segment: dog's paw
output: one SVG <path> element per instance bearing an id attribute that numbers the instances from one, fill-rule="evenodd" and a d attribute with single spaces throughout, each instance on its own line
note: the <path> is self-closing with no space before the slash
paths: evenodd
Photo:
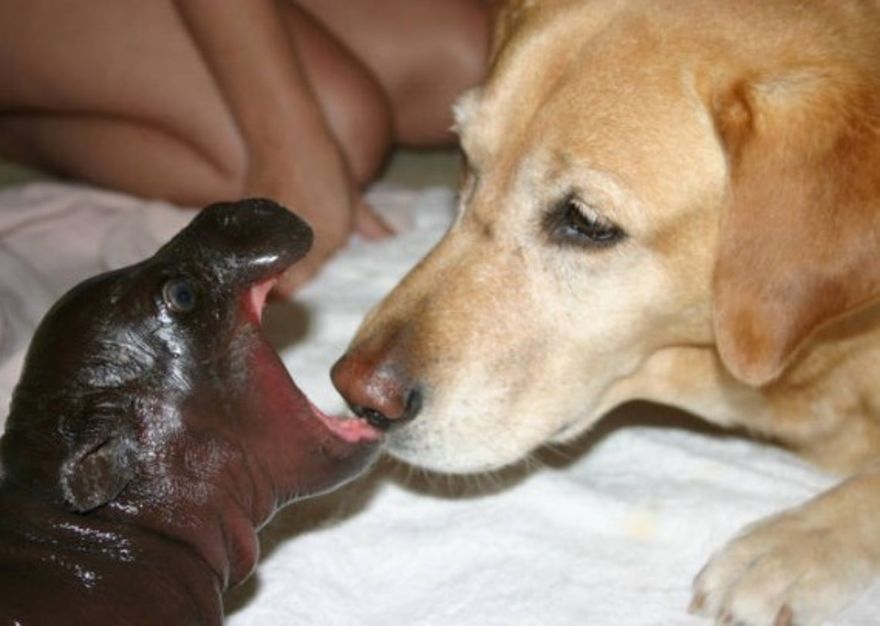
<path id="1" fill-rule="evenodd" d="M 810 514 L 814 512 L 808 506 L 758 523 L 747 528 L 714 556 L 698 576 L 694 584 L 694 598 L 691 611 L 715 619 L 716 624 L 724 626 L 811 626 L 819 623 L 839 610 L 870 582 L 874 573 L 870 560 L 866 557 L 876 546 L 866 545 L 859 533 L 845 520 L 829 525 L 824 517 Z"/>

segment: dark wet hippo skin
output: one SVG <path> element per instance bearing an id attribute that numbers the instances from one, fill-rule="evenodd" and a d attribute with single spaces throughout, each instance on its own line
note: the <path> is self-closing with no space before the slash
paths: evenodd
<path id="1" fill-rule="evenodd" d="M 260 331 L 260 318 L 266 295 L 279 274 L 308 252 L 312 237 L 309 227 L 287 210 L 265 199 L 209 206 L 150 260 L 87 280 L 70 291 L 48 312 L 33 338 L 0 445 L 0 624 L 27 626 L 62 624 L 173 626 L 222 623 L 221 591 L 245 579 L 258 561 L 257 531 L 282 504 L 331 489 L 361 472 L 376 455 L 380 433 L 361 419 L 339 420 L 318 412 L 298 389 Z"/>

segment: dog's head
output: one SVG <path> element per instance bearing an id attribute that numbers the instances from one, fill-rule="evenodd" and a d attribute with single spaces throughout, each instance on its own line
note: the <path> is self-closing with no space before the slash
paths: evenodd
<path id="1" fill-rule="evenodd" d="M 334 368 L 335 383 L 358 413 L 394 427 L 388 447 L 402 459 L 448 472 L 488 469 L 519 459 L 545 441 L 564 440 L 581 432 L 615 404 L 637 397 L 682 403 L 709 384 L 764 385 L 778 377 L 820 326 L 875 299 L 880 285 L 880 267 L 875 258 L 880 240 L 880 90 L 878 16 L 872 22 L 832 3 L 799 13 L 784 2 L 574 2 L 550 0 L 510 3 L 500 17 L 490 75 L 485 84 L 461 98 L 455 113 L 467 168 L 458 218 L 442 241 L 367 318 L 346 356 Z"/>
<path id="2" fill-rule="evenodd" d="M 282 272 L 308 252 L 312 239 L 310 227 L 288 211 L 267 199 L 209 206 L 149 260 L 84 281 L 64 296 L 47 314 L 33 337 L 2 440 L 2 476 L 5 486 L 35 491 L 84 513 L 118 499 L 129 510 L 184 512 L 231 505 L 245 507 L 256 525 L 292 497 L 323 491 L 357 474 L 374 455 L 379 433 L 360 421 L 341 422 L 319 413 L 297 388 L 261 331 L 260 319 L 267 294 Z"/>

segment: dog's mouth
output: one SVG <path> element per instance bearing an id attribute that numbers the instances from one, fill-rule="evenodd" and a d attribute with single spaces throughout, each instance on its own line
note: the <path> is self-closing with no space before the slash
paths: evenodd
<path id="1" fill-rule="evenodd" d="M 248 289 L 245 295 L 245 307 L 249 318 L 259 332 L 260 342 L 265 349 L 260 351 L 263 374 L 270 369 L 274 375 L 268 376 L 265 382 L 267 387 L 272 387 L 272 396 L 277 399 L 282 397 L 289 405 L 289 410 L 298 415 L 305 411 L 337 438 L 349 444 L 366 444 L 380 442 L 384 433 L 367 419 L 348 412 L 344 415 L 336 416 L 325 413 L 309 400 L 296 384 L 278 354 L 262 332 L 262 317 L 270 292 L 280 279 L 281 273 L 270 278 L 260 281 Z"/>

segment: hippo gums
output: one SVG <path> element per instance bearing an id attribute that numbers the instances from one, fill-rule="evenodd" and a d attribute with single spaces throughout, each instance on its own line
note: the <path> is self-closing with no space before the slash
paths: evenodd
<path id="1" fill-rule="evenodd" d="M 261 331 L 260 319 L 267 294 L 285 269 L 305 255 L 313 239 L 308 225 L 268 199 L 210 205 L 149 260 L 89 279 L 71 290 L 49 311 L 35 333 L 13 398 L 0 448 L 0 625 L 207 625 L 223 623 L 221 592 L 248 576 L 258 560 L 257 530 L 282 506 L 298 498 L 324 492 L 358 475 L 377 454 L 381 434 L 363 419 L 336 419 L 323 414 L 299 391 Z"/>

